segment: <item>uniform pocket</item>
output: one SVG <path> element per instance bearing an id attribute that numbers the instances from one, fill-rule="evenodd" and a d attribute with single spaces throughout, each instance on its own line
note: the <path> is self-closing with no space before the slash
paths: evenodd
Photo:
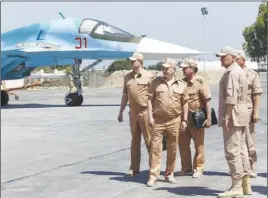
<path id="1" fill-rule="evenodd" d="M 173 92 L 172 96 L 174 97 L 172 97 L 175 102 L 179 101 L 181 97 L 183 90 L 179 88 L 175 87 L 174 89 L 173 87 Z"/>

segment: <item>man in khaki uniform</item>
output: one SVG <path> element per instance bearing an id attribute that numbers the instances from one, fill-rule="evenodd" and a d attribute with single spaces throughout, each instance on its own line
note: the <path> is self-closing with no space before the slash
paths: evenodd
<path id="1" fill-rule="evenodd" d="M 131 163 L 128 175 L 133 176 L 138 175 L 140 170 L 141 148 L 141 134 L 143 135 L 146 147 L 149 154 L 150 140 L 150 128 L 148 124 L 147 103 L 148 97 L 147 95 L 150 82 L 153 80 L 153 74 L 143 69 L 143 55 L 139 53 L 134 53 L 132 57 L 129 58 L 133 71 L 124 76 L 124 80 L 123 95 L 121 101 L 121 106 L 120 111 L 118 117 L 118 121 L 121 122 L 123 121 L 123 112 L 129 100 L 129 105 L 130 109 L 129 114 L 130 121 L 131 139 Z"/>
<path id="2" fill-rule="evenodd" d="M 150 187 L 154 185 L 160 173 L 160 167 L 162 156 L 162 145 L 163 135 L 165 132 L 167 139 L 167 160 L 165 174 L 165 180 L 171 183 L 175 183 L 174 173 L 178 143 L 179 134 L 180 128 L 183 132 L 187 127 L 188 105 L 187 101 L 189 96 L 188 97 L 187 86 L 183 81 L 176 79 L 175 75 L 176 67 L 176 61 L 172 59 L 167 58 L 162 66 L 163 72 L 163 77 L 158 77 L 154 80 L 152 82 L 149 88 L 148 95 L 149 96 L 148 103 L 149 125 L 153 127 L 151 140 L 150 157 L 150 162 L 149 179 L 146 186 Z"/>
<path id="3" fill-rule="evenodd" d="M 182 68 L 185 77 L 181 80 L 186 81 L 189 95 L 188 105 L 189 109 L 188 116 L 188 124 L 187 128 L 185 132 L 180 134 L 179 143 L 179 147 L 181 159 L 181 170 L 178 175 L 184 175 L 190 173 L 194 170 L 193 177 L 196 178 L 200 177 L 203 173 L 204 165 L 204 134 L 205 128 L 196 128 L 192 118 L 192 112 L 203 109 L 207 112 L 208 117 L 204 124 L 208 129 L 211 125 L 211 107 L 210 102 L 211 98 L 211 94 L 209 86 L 205 79 L 202 77 L 197 75 L 198 69 L 196 60 L 189 59 L 179 66 Z M 193 139 L 195 147 L 195 153 L 193 161 L 193 166 L 192 164 L 190 144 L 191 143 L 191 139 Z"/>
<path id="4" fill-rule="evenodd" d="M 225 156 L 230 170 L 232 181 L 232 186 L 226 192 L 218 194 L 218 197 L 243 197 L 243 194 L 249 194 L 251 190 L 249 181 L 250 167 L 247 149 L 245 142 L 246 130 L 249 120 L 247 101 L 248 87 L 246 74 L 236 62 L 237 50 L 233 49 L 232 47 L 226 46 L 216 56 L 220 57 L 221 63 L 226 69 L 219 83 L 219 121 L 218 125 L 223 128 L 223 132 Z"/>
<path id="5" fill-rule="evenodd" d="M 245 61 L 246 57 L 245 53 L 241 50 L 240 50 L 237 57 L 237 61 L 241 68 L 246 72 L 248 81 L 248 93 L 247 102 L 249 113 L 249 118 L 250 120 L 247 132 L 248 132 L 246 136 L 246 142 L 248 150 L 249 160 L 250 160 L 251 172 L 250 176 L 255 179 L 257 176 L 255 168 L 257 160 L 256 145 L 256 138 L 255 125 L 259 120 L 259 113 L 260 97 L 263 91 L 262 90 L 260 80 L 258 73 L 253 70 L 246 67 Z"/>

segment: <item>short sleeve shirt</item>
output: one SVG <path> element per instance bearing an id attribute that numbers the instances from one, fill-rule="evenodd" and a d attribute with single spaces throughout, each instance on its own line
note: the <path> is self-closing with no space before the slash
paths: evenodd
<path id="1" fill-rule="evenodd" d="M 153 115 L 154 119 L 167 120 L 175 118 L 181 115 L 182 110 L 182 106 L 187 102 L 188 102 L 189 97 L 187 88 L 186 84 L 182 81 L 178 79 L 177 79 L 170 85 L 168 85 L 164 79 L 164 77 L 157 77 L 157 78 L 153 80 L 149 88 L 148 92 L 148 96 L 152 98 L 153 111 Z"/>
<path id="2" fill-rule="evenodd" d="M 260 78 L 258 74 L 258 73 L 253 70 L 249 69 L 250 70 L 246 69 L 245 70 L 247 76 L 248 84 L 248 93 L 247 102 L 248 108 L 252 108 L 253 106 L 253 95 L 258 94 L 262 94 L 263 91 L 261 87 Z"/>
<path id="3" fill-rule="evenodd" d="M 128 73 L 124 78 L 124 81 L 123 94 L 128 96 L 129 104 L 130 108 L 135 109 L 137 109 L 141 107 L 147 107 L 148 98 L 147 94 L 148 90 L 150 84 L 153 79 L 154 75 L 151 73 L 143 69 L 139 74 L 135 76 L 133 72 Z"/>

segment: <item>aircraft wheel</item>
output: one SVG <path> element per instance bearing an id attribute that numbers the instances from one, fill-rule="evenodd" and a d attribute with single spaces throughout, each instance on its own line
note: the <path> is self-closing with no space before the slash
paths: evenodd
<path id="1" fill-rule="evenodd" d="M 9 96 L 7 92 L 2 90 L 1 91 L 1 106 L 7 105 L 9 100 Z"/>
<path id="2" fill-rule="evenodd" d="M 83 97 L 82 95 L 78 95 L 78 93 L 68 93 L 65 97 L 65 104 L 68 106 L 80 106 L 83 102 Z"/>

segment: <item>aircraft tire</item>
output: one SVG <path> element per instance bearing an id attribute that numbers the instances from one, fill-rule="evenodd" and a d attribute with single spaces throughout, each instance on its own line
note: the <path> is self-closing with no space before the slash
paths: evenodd
<path id="1" fill-rule="evenodd" d="M 83 96 L 81 95 L 76 94 L 78 93 L 68 93 L 65 97 L 65 104 L 68 106 L 80 106 L 83 102 Z"/>
<path id="2" fill-rule="evenodd" d="M 1 91 L 1 106 L 7 105 L 9 100 L 9 96 L 7 92 L 2 90 Z"/>

